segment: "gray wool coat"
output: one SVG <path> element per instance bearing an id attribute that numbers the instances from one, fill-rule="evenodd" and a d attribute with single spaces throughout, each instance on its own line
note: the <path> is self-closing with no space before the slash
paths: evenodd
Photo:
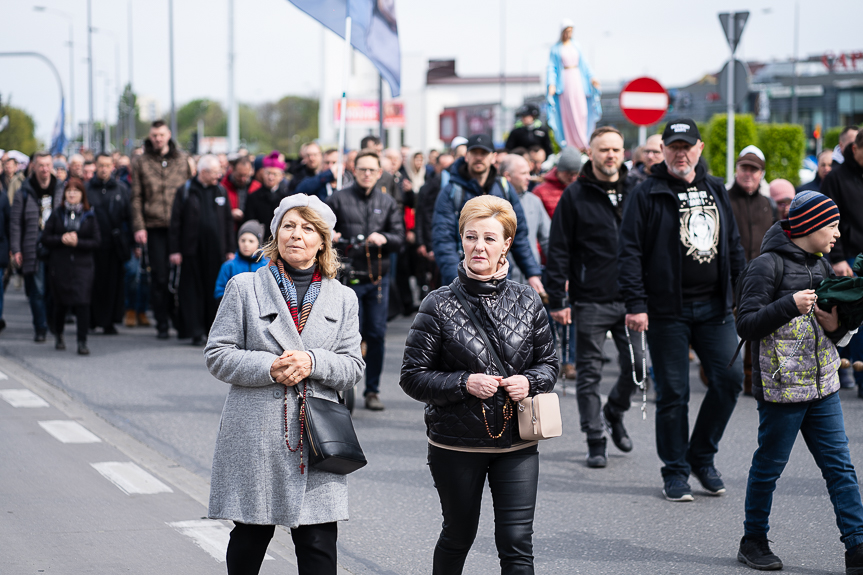
<path id="1" fill-rule="evenodd" d="M 313 366 L 308 382 L 308 395 L 338 401 L 337 392 L 351 388 L 361 379 L 365 366 L 361 353 L 357 298 L 353 291 L 334 280 L 323 278 L 321 289 L 300 337 L 283 297 L 269 269 L 265 266 L 253 273 L 242 273 L 229 280 L 204 352 L 207 366 L 214 377 L 231 385 L 223 410 L 214 456 L 208 517 L 215 519 L 226 519 L 252 524 L 282 525 L 290 527 L 348 520 L 347 480 L 345 476 L 318 471 L 308 467 L 308 452 L 304 454 L 305 474 L 299 473 L 300 453 L 287 450 L 284 434 L 284 385 L 272 383 L 270 366 L 284 350 L 305 350 L 311 355 Z M 287 393 L 288 434 L 291 447 L 296 447 L 300 435 L 297 394 L 294 387 L 289 387 Z M 302 383 L 295 389 L 302 391 Z"/>

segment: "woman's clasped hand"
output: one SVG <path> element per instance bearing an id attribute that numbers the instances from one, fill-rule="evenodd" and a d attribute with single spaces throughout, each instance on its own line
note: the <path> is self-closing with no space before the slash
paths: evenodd
<path id="1" fill-rule="evenodd" d="M 521 375 L 516 375 L 506 378 L 484 374 L 473 374 L 468 377 L 466 384 L 467 391 L 471 394 L 481 399 L 486 399 L 493 396 L 497 391 L 499 387 L 503 387 L 512 400 L 517 402 L 528 396 L 529 390 L 529 382 L 525 376 Z"/>
<path id="2" fill-rule="evenodd" d="M 288 386 L 292 386 L 297 384 L 310 375 L 312 367 L 312 363 L 310 355 L 304 351 L 291 350 L 284 353 L 272 363 L 270 370 L 270 374 L 275 382 Z"/>

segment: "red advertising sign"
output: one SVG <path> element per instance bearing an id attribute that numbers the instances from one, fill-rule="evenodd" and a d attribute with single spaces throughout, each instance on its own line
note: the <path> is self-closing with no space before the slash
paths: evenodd
<path id="1" fill-rule="evenodd" d="M 361 100 L 347 99 L 347 110 L 346 123 L 350 125 L 375 125 L 379 124 L 378 102 L 374 100 Z M 404 104 L 400 101 L 384 101 L 384 128 L 405 127 Z M 334 105 L 334 122 L 339 123 L 341 116 L 341 100 L 335 100 Z"/>
<path id="2" fill-rule="evenodd" d="M 659 82 L 649 77 L 640 77 L 629 82 L 620 93 L 619 99 L 621 112 L 633 123 L 639 126 L 646 126 L 654 124 L 660 121 L 666 113 L 669 101 L 667 92 Z"/>

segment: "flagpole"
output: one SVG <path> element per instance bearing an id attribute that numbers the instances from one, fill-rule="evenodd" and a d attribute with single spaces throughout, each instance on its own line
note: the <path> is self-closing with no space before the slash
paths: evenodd
<path id="1" fill-rule="evenodd" d="M 342 185 L 344 168 L 342 158 L 345 145 L 346 117 L 347 113 L 346 100 L 346 93 L 348 85 L 351 44 L 351 17 L 347 16 L 345 22 L 345 45 L 343 65 L 343 90 L 341 99 L 340 116 L 339 134 L 338 157 L 337 161 L 338 165 L 337 189 L 341 189 Z"/>

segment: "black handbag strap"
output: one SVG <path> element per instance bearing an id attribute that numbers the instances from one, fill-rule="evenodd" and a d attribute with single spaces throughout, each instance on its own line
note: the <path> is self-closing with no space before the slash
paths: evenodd
<path id="1" fill-rule="evenodd" d="M 502 377 L 507 377 L 507 372 L 502 362 L 496 353 L 485 331 L 470 307 L 464 296 L 455 285 L 449 286 L 453 292 L 481 337 L 485 345 L 487 350 L 495 364 Z"/>

